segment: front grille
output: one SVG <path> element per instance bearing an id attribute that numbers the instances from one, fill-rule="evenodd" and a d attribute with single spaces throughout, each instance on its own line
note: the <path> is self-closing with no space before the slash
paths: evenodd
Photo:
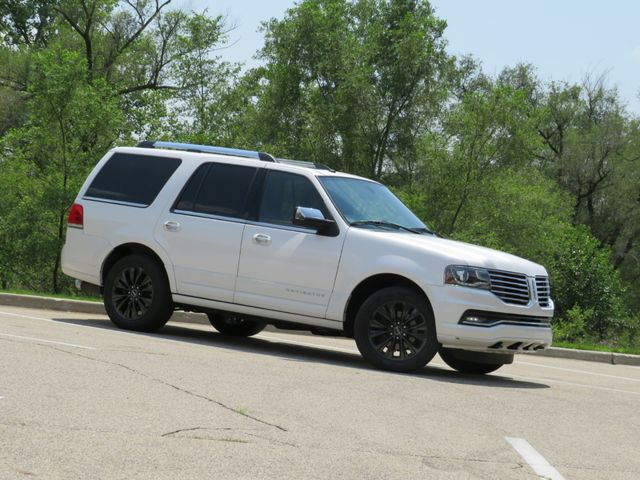
<path id="1" fill-rule="evenodd" d="M 530 298 L 530 294 L 528 281 L 526 275 L 522 274 L 493 270 L 489 270 L 490 282 L 490 291 L 506 303 L 520 305 L 528 305 Z"/>
<path id="2" fill-rule="evenodd" d="M 536 291 L 539 305 L 542 307 L 548 307 L 550 303 L 550 286 L 548 277 L 542 276 L 536 276 L 535 279 Z"/>

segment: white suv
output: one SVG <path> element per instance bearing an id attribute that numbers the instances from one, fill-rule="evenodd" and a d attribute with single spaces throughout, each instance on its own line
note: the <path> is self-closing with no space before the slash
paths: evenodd
<path id="1" fill-rule="evenodd" d="M 62 270 L 79 282 L 100 287 L 110 319 L 121 328 L 150 331 L 162 328 L 176 308 L 207 313 L 213 326 L 223 334 L 247 336 L 260 332 L 268 323 L 280 328 L 307 329 L 320 334 L 343 334 L 354 338 L 362 355 L 377 368 L 409 372 L 427 364 L 437 352 L 451 367 L 466 373 L 488 373 L 513 360 L 513 353 L 541 350 L 550 346 L 553 309 L 547 272 L 544 267 L 510 254 L 442 238 L 433 233 L 382 184 L 312 163 L 278 159 L 260 152 L 167 142 L 143 142 L 133 148 L 115 148 L 104 156 L 84 183 L 69 213 L 67 239 L 62 254 Z"/>

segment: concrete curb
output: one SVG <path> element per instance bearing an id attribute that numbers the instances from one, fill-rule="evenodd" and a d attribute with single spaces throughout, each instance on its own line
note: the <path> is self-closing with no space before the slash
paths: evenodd
<path id="1" fill-rule="evenodd" d="M 536 355 L 558 358 L 562 358 L 580 360 L 612 364 L 621 362 L 614 362 L 614 356 L 619 354 L 609 352 L 589 351 L 555 347 L 550 347 L 552 348 L 542 351 L 536 352 Z"/>
<path id="2" fill-rule="evenodd" d="M 49 310 L 102 315 L 107 315 L 104 306 L 101 302 L 64 299 L 31 295 L 0 293 L 0 305 L 14 306 L 24 308 L 44 309 Z M 205 314 L 176 311 L 169 320 L 183 323 L 210 324 Z"/>
<path id="3" fill-rule="evenodd" d="M 573 349 L 557 347 L 551 347 L 549 349 L 537 352 L 536 355 L 550 357 L 571 359 L 604 363 L 613 364 L 620 364 L 636 366 L 640 366 L 640 355 L 626 354 L 622 353 L 594 351 Z"/>
<path id="4" fill-rule="evenodd" d="M 90 301 L 72 300 L 30 295 L 4 293 L 0 293 L 0 305 L 4 305 L 29 308 L 84 313 L 105 315 L 106 313 L 102 303 Z M 536 355 L 550 357 L 571 359 L 604 363 L 640 366 L 640 355 L 580 350 L 552 347 L 546 350 L 537 352 Z M 176 322 L 201 324 L 210 325 L 205 314 L 182 312 L 175 312 L 170 320 Z"/>

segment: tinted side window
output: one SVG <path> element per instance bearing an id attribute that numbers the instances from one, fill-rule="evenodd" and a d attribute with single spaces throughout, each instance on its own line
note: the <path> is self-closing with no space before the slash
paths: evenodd
<path id="1" fill-rule="evenodd" d="M 181 163 L 180 159 L 175 158 L 119 153 L 114 153 L 98 173 L 87 190 L 85 196 L 108 200 L 122 201 L 146 206 L 151 204 L 165 184 Z"/>
<path id="2" fill-rule="evenodd" d="M 313 184 L 304 176 L 285 172 L 269 171 L 265 180 L 259 215 L 259 221 L 286 225 L 292 225 L 295 208 L 299 206 L 319 209 L 327 219 L 329 215 L 322 199 Z"/>
<path id="3" fill-rule="evenodd" d="M 233 217 L 241 217 L 244 212 L 245 201 L 257 169 L 250 167 L 211 163 L 199 189 L 193 211 L 202 213 Z"/>
<path id="4" fill-rule="evenodd" d="M 201 186 L 203 180 L 209 168 L 210 164 L 201 164 L 192 175 L 187 183 L 174 207 L 175 210 L 193 211 L 196 197 Z"/>

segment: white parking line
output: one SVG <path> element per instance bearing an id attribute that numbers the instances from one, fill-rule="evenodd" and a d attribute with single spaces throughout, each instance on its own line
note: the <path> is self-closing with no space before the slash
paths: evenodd
<path id="1" fill-rule="evenodd" d="M 515 363 L 519 365 L 535 366 L 536 367 L 551 369 L 568 372 L 577 373 L 615 379 L 626 380 L 634 382 L 640 382 L 640 379 L 637 379 L 626 377 L 593 372 L 577 369 L 552 366 L 518 360 L 517 359 Z"/>
<path id="2" fill-rule="evenodd" d="M 0 315 L 4 315 L 41 321 L 65 327 L 96 330 L 96 326 L 90 324 L 84 325 L 76 323 L 68 323 L 64 321 L 53 320 L 52 318 L 41 317 L 12 313 L 13 312 L 0 311 Z M 123 335 L 131 337 L 136 337 L 143 336 L 152 340 L 160 342 L 178 343 L 182 344 L 185 343 L 178 340 L 173 340 L 169 338 L 163 338 L 156 335 L 139 332 L 132 332 L 116 329 L 109 328 L 111 329 L 102 329 L 102 331 L 118 335 Z M 84 320 L 79 318 L 78 318 L 78 320 Z"/>
<path id="3" fill-rule="evenodd" d="M 529 381 L 533 381 L 543 383 L 547 382 L 550 383 L 554 383 L 563 385 L 572 386 L 611 392 L 618 393 L 623 393 L 635 395 L 640 395 L 640 392 L 619 389 L 607 387 L 603 387 L 590 384 L 584 384 L 554 379 L 551 378 L 526 376 L 514 374 L 508 374 L 508 376 L 518 380 Z"/>
<path id="4" fill-rule="evenodd" d="M 23 318 L 31 319 L 50 322 L 57 323 L 52 320 L 53 319 L 43 317 L 39 317 L 21 314 L 16 314 L 18 313 L 0 311 L 0 314 L 5 315 Z"/>
<path id="5" fill-rule="evenodd" d="M 37 343 L 43 343 L 60 345 L 65 346 L 82 349 L 89 350 L 96 350 L 96 348 L 94 347 L 85 346 L 63 342 L 49 340 L 33 337 L 14 335 L 10 334 L 0 333 L 0 336 L 5 337 L 20 339 L 33 341 Z"/>
<path id="6" fill-rule="evenodd" d="M 545 479 L 554 480 L 565 480 L 565 478 L 539 453 L 523 438 L 505 437 L 505 438 L 524 460 L 528 464 L 532 467 L 536 474 Z"/>

